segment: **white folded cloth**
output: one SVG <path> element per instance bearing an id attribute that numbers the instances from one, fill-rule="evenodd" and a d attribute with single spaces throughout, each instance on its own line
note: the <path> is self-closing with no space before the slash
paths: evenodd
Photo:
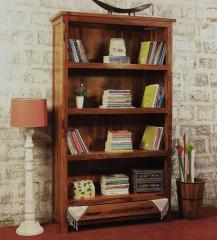
<path id="1" fill-rule="evenodd" d="M 67 217 L 70 225 L 74 227 L 77 231 L 78 229 L 78 222 L 81 217 L 82 217 L 86 210 L 87 210 L 88 206 L 77 206 L 73 207 L 69 207 L 67 211 Z"/>
<path id="2" fill-rule="evenodd" d="M 167 198 L 162 198 L 164 199 L 156 199 L 151 201 L 157 206 L 157 207 L 161 213 L 161 220 L 166 216 L 169 208 L 169 203 Z"/>

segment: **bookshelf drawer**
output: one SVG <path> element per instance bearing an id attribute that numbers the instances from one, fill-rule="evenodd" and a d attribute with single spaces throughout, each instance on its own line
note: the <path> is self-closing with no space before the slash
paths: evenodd
<path id="1" fill-rule="evenodd" d="M 97 222 L 99 219 L 101 223 L 104 219 L 106 222 L 113 221 L 120 221 L 122 220 L 140 218 L 140 219 L 150 217 L 160 217 L 160 212 L 156 206 L 152 201 L 139 201 L 137 202 L 133 202 L 119 203 L 111 204 L 97 205 L 89 206 L 87 210 L 84 215 L 83 215 L 79 221 L 79 225 L 86 224 L 90 221 L 93 222 Z"/>

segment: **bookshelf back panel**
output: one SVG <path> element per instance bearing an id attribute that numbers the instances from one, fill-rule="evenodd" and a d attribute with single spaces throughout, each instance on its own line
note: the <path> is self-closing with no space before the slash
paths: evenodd
<path id="1" fill-rule="evenodd" d="M 132 132 L 132 136 L 133 146 L 134 149 L 139 149 L 139 147 L 146 125 L 160 126 L 164 126 L 165 120 L 165 115 L 157 114 L 154 115 L 150 114 L 147 114 L 138 116 L 130 115 L 122 115 L 114 117 L 113 115 L 106 116 L 104 115 L 97 116 L 93 115 L 84 118 L 84 117 L 76 115 L 77 116 L 69 116 L 69 122 L 68 120 L 69 127 L 73 128 L 78 129 L 85 143 L 90 151 L 100 151 L 104 150 L 107 137 L 108 130 L 114 130 L 112 131 L 123 130 L 127 130 Z"/>
<path id="2" fill-rule="evenodd" d="M 98 161 L 89 161 L 84 163 L 83 161 L 69 162 L 68 163 L 68 177 L 73 180 L 86 179 L 90 178 L 95 182 L 99 181 L 101 175 L 104 175 L 122 173 L 131 176 L 132 170 L 133 169 L 152 169 L 154 170 L 159 169 L 163 170 L 164 166 L 165 158 L 161 157 L 156 157 L 155 158 L 151 158 L 121 159 L 113 159 Z"/>
<path id="3" fill-rule="evenodd" d="M 95 108 L 99 107 L 102 103 L 103 91 L 109 89 L 130 89 L 132 97 L 132 103 L 134 107 L 140 107 L 142 102 L 145 86 L 156 83 L 160 83 L 164 84 L 165 74 L 167 73 L 163 72 L 159 75 L 157 71 L 145 71 L 141 72 L 135 71 L 128 71 L 128 72 L 120 70 L 82 70 L 72 69 L 74 70 L 69 70 L 70 74 L 69 73 L 68 96 L 69 96 L 68 100 L 69 107 L 75 107 L 75 92 L 79 87 L 82 82 L 87 88 L 87 97 L 85 98 L 84 107 Z"/>
<path id="4" fill-rule="evenodd" d="M 165 41 L 167 29 L 165 28 L 154 28 L 147 30 L 143 27 L 131 26 L 116 25 L 86 24 L 74 24 L 70 23 L 69 28 L 68 37 L 70 38 L 81 39 L 84 45 L 87 52 L 87 56 L 90 62 L 102 62 L 104 56 L 109 54 L 109 44 L 111 38 L 123 38 L 125 41 L 126 49 L 126 53 L 131 59 L 131 63 L 137 63 L 140 49 L 141 41 L 152 41 L 156 40 Z"/>

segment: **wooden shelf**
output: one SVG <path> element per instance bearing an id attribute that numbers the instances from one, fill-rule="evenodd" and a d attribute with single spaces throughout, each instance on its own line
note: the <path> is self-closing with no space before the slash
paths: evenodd
<path id="1" fill-rule="evenodd" d="M 122 108 L 116 109 L 112 109 L 94 108 L 86 108 L 80 109 L 76 108 L 72 108 L 68 110 L 68 114 L 71 115 L 112 115 L 131 114 L 166 114 L 168 113 L 167 109 L 163 108 L 126 108 L 120 109 Z"/>
<path id="2" fill-rule="evenodd" d="M 155 193 L 138 193 L 126 195 L 109 196 L 97 195 L 96 196 L 96 197 L 91 199 L 87 199 L 77 200 L 69 199 L 68 203 L 69 207 L 71 205 L 75 206 L 84 205 L 91 205 L 104 204 L 111 203 L 128 202 L 146 200 L 152 200 L 167 197 L 165 193 L 161 192 L 157 192 Z"/>
<path id="3" fill-rule="evenodd" d="M 68 69 L 102 69 L 107 70 L 105 69 L 114 70 L 129 70 L 142 71 L 146 70 L 153 71 L 166 71 L 170 68 L 169 67 L 168 65 L 152 65 L 134 64 L 130 64 L 112 63 L 107 64 L 103 63 L 73 63 L 69 62 L 68 65 Z"/>
<path id="4" fill-rule="evenodd" d="M 103 151 L 90 152 L 89 154 L 73 155 L 68 155 L 68 159 L 69 161 L 88 160 L 97 160 L 108 159 L 112 159 L 119 158 L 117 159 L 130 158 L 134 158 L 145 157 L 143 158 L 152 157 L 164 157 L 168 155 L 167 151 L 163 150 L 155 151 L 137 150 L 132 151 L 134 152 L 124 153 L 107 153 Z"/>

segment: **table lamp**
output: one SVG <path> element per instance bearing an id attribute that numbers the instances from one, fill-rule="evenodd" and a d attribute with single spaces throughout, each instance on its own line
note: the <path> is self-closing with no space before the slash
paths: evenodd
<path id="1" fill-rule="evenodd" d="M 33 128 L 38 127 L 43 127 L 47 125 L 47 103 L 46 99 L 17 98 L 11 99 L 11 126 L 20 128 L 24 128 L 24 134 L 26 138 L 25 145 L 25 192 L 24 215 L 24 221 L 20 223 L 19 227 L 15 230 L 18 235 L 29 236 L 37 235 L 43 233 L 43 229 L 40 225 L 35 219 L 34 199 L 33 184 L 33 163 L 32 165 L 33 158 L 33 154 L 32 150 L 34 146 L 32 139 L 34 132 Z"/>

